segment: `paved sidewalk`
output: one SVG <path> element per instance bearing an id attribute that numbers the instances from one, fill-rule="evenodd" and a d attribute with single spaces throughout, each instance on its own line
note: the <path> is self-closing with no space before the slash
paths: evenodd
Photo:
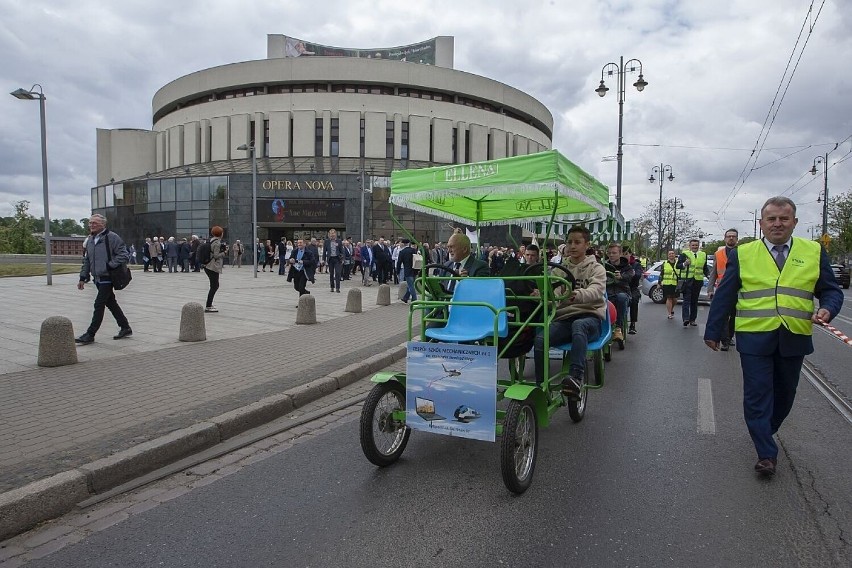
<path id="1" fill-rule="evenodd" d="M 91 315 L 94 290 L 77 291 L 75 275 L 56 276 L 52 287 L 45 286 L 43 278 L 1 279 L 0 286 L 8 307 L 0 318 L 0 493 L 73 468 L 296 387 L 391 348 L 407 340 L 407 310 L 391 287 L 392 306 L 376 306 L 377 286 L 362 288 L 364 314 L 344 313 L 347 291 L 361 282 L 346 281 L 340 294 L 329 292 L 321 274 L 311 289 L 317 300 L 317 325 L 295 326 L 297 294 L 278 274 L 260 273 L 255 280 L 250 269 L 226 269 L 216 301 L 220 313 L 206 315 L 208 342 L 185 344 L 177 341 L 181 306 L 188 301 L 203 301 L 208 284 L 204 274 L 134 273 L 133 284 L 118 297 L 133 327 L 133 337 L 118 341 L 112 340 L 115 325 L 108 312 L 94 345 L 78 346 L 79 364 L 57 368 L 36 368 L 39 325 L 49 315 L 65 315 L 73 320 L 76 333 L 82 333 Z"/>
<path id="2" fill-rule="evenodd" d="M 134 269 L 134 278 L 129 287 L 116 295 L 133 329 L 133 337 L 119 341 L 111 340 L 118 328 L 108 310 L 94 344 L 78 348 L 78 357 L 81 362 L 123 355 L 131 355 L 177 346 L 181 308 L 187 302 L 205 303 L 209 283 L 205 273 L 146 273 Z M 85 332 L 91 319 L 96 290 L 91 283 L 82 291 L 77 290 L 78 275 L 53 275 L 53 286 L 46 286 L 44 277 L 0 278 L 0 295 L 3 299 L 3 309 L 0 313 L 0 374 L 36 368 L 40 325 L 49 316 L 65 316 L 72 320 L 76 336 Z M 235 268 L 226 266 L 220 280 L 220 287 L 214 302 L 221 312 L 206 315 L 207 340 L 232 339 L 294 327 L 298 295 L 284 276 L 261 272 L 253 279 L 251 267 Z M 360 287 L 360 273 L 355 280 L 344 281 L 340 294 L 329 292 L 328 274 L 317 274 L 316 283 L 307 287 L 317 299 L 317 321 L 321 322 L 347 315 L 344 311 L 348 290 L 356 286 L 362 290 L 362 305 L 365 312 L 376 308 L 377 286 Z M 391 300 L 397 302 L 397 290 L 392 287 Z M 134 364 L 142 360 L 130 358 Z"/>

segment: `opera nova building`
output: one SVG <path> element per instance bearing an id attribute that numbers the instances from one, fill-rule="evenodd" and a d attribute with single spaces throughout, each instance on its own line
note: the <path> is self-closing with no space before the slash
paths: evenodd
<path id="1" fill-rule="evenodd" d="M 139 249 L 146 236 L 206 236 L 214 224 L 225 228 L 225 241 L 252 241 L 252 205 L 256 195 L 258 238 L 271 240 L 321 237 L 333 228 L 354 241 L 375 237 L 402 235 L 388 213 L 389 178 L 391 170 L 468 163 L 551 149 L 553 117 L 544 105 L 524 92 L 495 80 L 453 69 L 453 38 L 444 36 L 408 46 L 359 50 L 324 46 L 280 35 L 268 35 L 268 58 L 204 69 L 179 78 L 160 88 L 153 97 L 153 129 L 97 129 L 97 186 L 91 189 L 92 211 L 106 215 L 110 226 Z M 446 221 L 421 213 L 394 208 L 394 215 L 419 241 L 445 241 L 453 229 Z M 253 165 L 256 169 L 256 187 L 253 182 Z"/>

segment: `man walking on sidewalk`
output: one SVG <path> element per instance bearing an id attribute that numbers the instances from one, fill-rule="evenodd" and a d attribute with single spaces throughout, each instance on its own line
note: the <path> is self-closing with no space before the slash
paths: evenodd
<path id="1" fill-rule="evenodd" d="M 289 260 L 290 264 L 290 269 L 288 279 L 293 281 L 294 289 L 298 292 L 300 297 L 306 294 L 311 294 L 306 289 L 308 279 L 307 270 L 307 266 L 315 260 L 310 250 L 307 248 L 303 239 L 298 239 L 296 249 Z"/>
<path id="2" fill-rule="evenodd" d="M 323 253 L 323 259 L 328 267 L 328 271 L 330 283 L 330 291 L 340 293 L 340 288 L 343 266 L 343 259 L 344 253 L 342 240 L 338 237 L 335 229 L 328 230 L 328 238 L 324 240 Z"/>
<path id="3" fill-rule="evenodd" d="M 113 337 L 117 340 L 133 335 L 128 320 L 118 304 L 108 269 L 113 269 L 128 263 L 129 257 L 125 244 L 118 235 L 106 229 L 106 218 L 99 214 L 93 214 L 89 220 L 90 236 L 87 241 L 77 288 L 82 291 L 88 281 L 93 280 L 97 290 L 92 320 L 86 332 L 74 340 L 80 344 L 85 345 L 93 343 L 97 332 L 102 324 L 105 308 L 109 309 L 119 327 L 119 333 Z"/>

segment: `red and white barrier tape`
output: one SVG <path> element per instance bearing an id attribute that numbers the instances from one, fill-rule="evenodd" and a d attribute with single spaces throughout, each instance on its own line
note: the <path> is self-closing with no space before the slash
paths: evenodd
<path id="1" fill-rule="evenodd" d="M 826 323 L 821 323 L 822 327 L 829 333 L 845 344 L 852 346 L 852 339 L 836 328 Z"/>

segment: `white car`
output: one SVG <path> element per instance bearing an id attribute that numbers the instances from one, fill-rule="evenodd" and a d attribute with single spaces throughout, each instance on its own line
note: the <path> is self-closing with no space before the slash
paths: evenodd
<path id="1" fill-rule="evenodd" d="M 645 271 L 641 280 L 640 287 L 642 294 L 647 295 L 654 303 L 661 304 L 665 303 L 662 287 L 659 282 L 660 280 L 660 267 L 664 261 L 658 261 Z M 709 280 L 705 277 L 703 283 L 699 296 L 699 303 L 709 304 L 711 300 L 708 293 Z M 708 257 L 708 264 L 712 266 L 714 259 Z M 678 301 L 683 300 L 680 297 Z"/>

